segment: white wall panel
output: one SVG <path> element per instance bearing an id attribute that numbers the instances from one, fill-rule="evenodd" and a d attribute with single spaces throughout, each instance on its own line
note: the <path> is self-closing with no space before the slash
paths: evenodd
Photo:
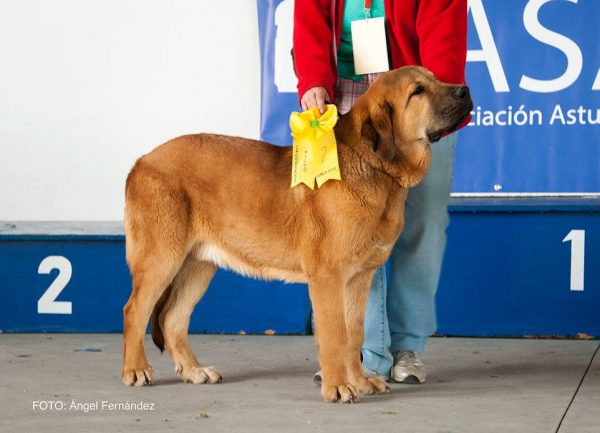
<path id="1" fill-rule="evenodd" d="M 259 138 L 259 57 L 256 1 L 249 0 L 0 0 L 0 220 L 122 220 L 125 178 L 135 159 L 170 138 L 187 133 L 211 132 Z"/>

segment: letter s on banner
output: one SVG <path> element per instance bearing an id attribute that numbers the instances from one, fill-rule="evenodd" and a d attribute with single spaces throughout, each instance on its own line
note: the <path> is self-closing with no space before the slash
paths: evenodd
<path id="1" fill-rule="evenodd" d="M 560 77 L 549 80 L 539 80 L 523 75 L 520 82 L 520 87 L 533 92 L 544 93 L 558 92 L 572 85 L 578 78 L 582 70 L 583 64 L 583 55 L 577 44 L 570 39 L 558 33 L 552 31 L 542 26 L 538 19 L 538 15 L 539 11 L 543 5 L 555 0 L 530 0 L 527 4 L 524 11 L 523 19 L 526 30 L 537 40 L 541 42 L 556 48 L 563 52 L 567 58 L 567 67 L 564 73 Z M 577 4 L 578 0 L 563 0 Z"/>

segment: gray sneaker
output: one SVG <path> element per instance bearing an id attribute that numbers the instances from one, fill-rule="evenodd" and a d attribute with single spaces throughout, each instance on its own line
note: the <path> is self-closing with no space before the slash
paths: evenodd
<path id="1" fill-rule="evenodd" d="M 404 383 L 421 383 L 425 382 L 426 376 L 426 370 L 424 365 L 420 358 L 420 354 L 414 351 L 402 350 L 393 354 L 394 358 L 394 364 L 392 368 L 391 375 L 395 382 Z"/>
<path id="2" fill-rule="evenodd" d="M 363 370 L 366 376 L 369 377 L 378 377 L 382 378 L 386 382 L 390 380 L 390 377 L 388 376 L 381 375 L 376 372 L 372 370 L 371 370 L 364 365 L 362 365 Z M 313 381 L 317 386 L 321 386 L 322 382 L 322 370 L 319 370 L 314 376 Z"/>

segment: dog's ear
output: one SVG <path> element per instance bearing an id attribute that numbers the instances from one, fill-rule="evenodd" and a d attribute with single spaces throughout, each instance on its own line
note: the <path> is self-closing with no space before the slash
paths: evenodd
<path id="1" fill-rule="evenodd" d="M 388 103 L 384 103 L 373 106 L 370 111 L 370 116 L 363 130 L 363 134 L 368 140 L 372 142 L 372 148 L 378 158 L 385 162 L 388 162 L 394 159 L 396 153 L 393 129 L 392 109 Z"/>

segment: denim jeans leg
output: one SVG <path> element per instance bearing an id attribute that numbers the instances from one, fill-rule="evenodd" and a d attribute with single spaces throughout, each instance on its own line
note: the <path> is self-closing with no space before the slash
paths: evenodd
<path id="1" fill-rule="evenodd" d="M 421 353 L 425 346 L 427 339 L 437 328 L 435 308 L 435 295 L 439 281 L 446 242 L 446 229 L 449 224 L 447 208 L 449 202 L 452 183 L 454 156 L 457 132 L 445 137 L 437 143 L 432 144 L 432 161 L 430 169 L 422 182 L 409 190 L 405 210 L 405 225 L 403 231 L 392 252 L 390 259 L 390 272 L 387 297 L 387 313 L 391 339 L 390 352 L 394 353 L 399 350 L 412 350 Z"/>
<path id="2" fill-rule="evenodd" d="M 389 352 L 390 342 L 390 336 L 386 308 L 386 297 L 387 289 L 385 267 L 381 266 L 374 275 L 371 288 L 369 294 L 365 318 L 365 338 L 362 349 L 363 363 L 367 368 L 384 376 L 388 376 L 393 362 Z"/>

